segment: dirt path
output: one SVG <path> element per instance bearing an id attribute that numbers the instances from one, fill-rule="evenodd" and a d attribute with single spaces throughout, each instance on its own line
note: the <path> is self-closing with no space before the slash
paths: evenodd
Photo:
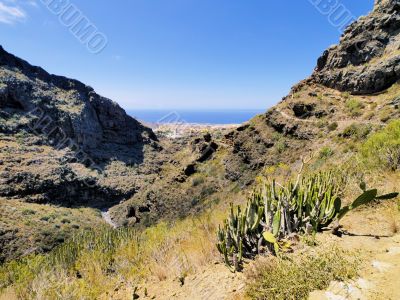
<path id="1" fill-rule="evenodd" d="M 357 299 L 364 300 L 400 300 L 400 215 L 395 202 L 371 206 L 353 211 L 344 217 L 341 223 L 348 234 L 338 237 L 327 232 L 318 235 L 318 245 L 332 244 L 351 251 L 360 251 L 360 271 L 358 277 L 346 283 L 338 282 L 332 282 L 327 290 L 313 292 L 310 296 L 310 300 L 353 300 Z M 111 294 L 107 294 L 103 299 L 124 300 L 132 300 L 132 295 L 136 294 L 140 299 L 183 300 L 235 300 L 244 299 L 244 295 L 246 279 L 243 273 L 231 273 L 223 263 L 207 265 L 184 279 L 183 283 L 178 279 L 169 279 L 161 281 L 156 278 L 150 279 L 139 286 L 135 293 L 135 289 L 125 282 L 121 282 L 121 286 Z M 392 181 L 388 179 L 386 184 L 390 190 Z M 397 179 L 393 182 L 397 187 Z"/>
<path id="2" fill-rule="evenodd" d="M 353 300 L 357 299 L 362 300 L 400 300 L 400 236 L 399 232 L 400 224 L 400 216 L 395 207 L 388 204 L 353 212 L 342 221 L 345 228 L 352 235 L 345 235 L 341 238 L 331 235 L 323 235 L 322 241 L 336 244 L 346 249 L 360 251 L 361 256 L 359 277 L 351 281 L 345 283 L 341 282 L 332 282 L 327 290 L 323 291 L 318 291 L 311 294 L 310 300 Z"/>
<path id="3" fill-rule="evenodd" d="M 367 236 L 344 236 L 340 238 L 327 233 L 325 239 L 331 243 L 335 243 L 346 249 L 362 249 L 363 260 L 360 275 L 353 280 L 345 283 L 341 282 L 332 282 L 327 290 L 313 292 L 310 296 L 309 300 L 400 300 L 400 235 L 378 238 Z M 156 299 L 167 300 L 171 299 L 182 300 L 221 300 L 244 299 L 243 294 L 245 287 L 245 276 L 241 273 L 232 274 L 222 263 L 208 267 L 194 275 L 188 276 L 182 286 L 179 280 L 161 282 L 156 280 L 140 287 L 137 293 L 140 297 L 137 299 Z M 125 295 L 133 295 L 133 287 L 121 291 L 120 297 L 114 295 L 113 299 L 131 299 Z"/>
<path id="4" fill-rule="evenodd" d="M 383 126 L 387 124 L 381 122 L 377 122 L 366 120 L 362 120 L 350 119 L 348 120 L 337 120 L 333 121 L 335 122 L 342 128 L 346 127 L 354 123 L 366 125 Z M 301 122 L 306 123 L 311 123 L 315 124 L 319 122 L 318 120 L 301 119 L 290 115 L 283 111 L 278 108 L 274 109 L 279 113 L 285 118 L 289 120 Z"/>
<path id="5" fill-rule="evenodd" d="M 140 286 L 136 292 L 138 299 L 177 300 L 223 300 L 242 299 L 241 295 L 245 287 L 243 273 L 231 273 L 223 263 L 208 266 L 195 274 L 186 277 L 183 284 L 178 280 L 170 280 L 160 281 L 156 279 Z M 112 300 L 131 300 L 134 292 L 134 287 L 129 287 L 120 290 L 112 296 Z"/>
<path id="6" fill-rule="evenodd" d="M 332 282 L 327 290 L 314 292 L 310 297 L 310 300 L 352 300 L 358 299 L 362 300 L 367 299 L 396 300 L 400 299 L 400 234 L 394 237 L 377 239 L 373 237 L 347 237 L 340 243 L 349 246 L 354 243 L 363 248 L 370 256 L 362 270 L 359 277 L 354 280 L 345 283 L 341 282 Z"/>

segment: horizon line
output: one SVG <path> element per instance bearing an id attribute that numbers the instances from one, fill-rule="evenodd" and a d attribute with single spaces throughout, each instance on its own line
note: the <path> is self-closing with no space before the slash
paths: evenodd
<path id="1" fill-rule="evenodd" d="M 204 112 L 221 111 L 265 111 L 269 109 L 267 108 L 134 108 L 122 107 L 126 110 L 147 111 L 172 111 L 170 112 L 177 111 L 200 111 Z"/>

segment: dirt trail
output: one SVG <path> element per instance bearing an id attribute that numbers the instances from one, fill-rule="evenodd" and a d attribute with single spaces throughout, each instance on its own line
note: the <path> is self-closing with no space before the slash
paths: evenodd
<path id="1" fill-rule="evenodd" d="M 345 237 L 341 244 L 356 244 L 369 252 L 370 256 L 366 266 L 362 270 L 359 277 L 347 283 L 333 281 L 327 290 L 314 292 L 310 297 L 310 300 L 352 300 L 361 299 L 359 300 L 369 299 L 396 300 L 400 299 L 400 234 L 394 237 L 377 239 L 373 237 Z"/>
<path id="2" fill-rule="evenodd" d="M 140 297 L 137 299 L 147 299 L 168 300 L 172 299 L 181 300 L 220 300 L 243 299 L 241 296 L 245 287 L 243 273 L 231 273 L 223 263 L 208 266 L 195 274 L 186 277 L 183 286 L 179 280 L 173 280 L 157 281 L 159 280 L 150 281 L 145 284 L 140 286 L 136 293 Z M 117 300 L 131 300 L 134 290 L 131 286 L 112 295 L 112 299 Z"/>
<path id="3" fill-rule="evenodd" d="M 358 277 L 346 283 L 340 282 L 332 282 L 327 290 L 323 291 L 317 291 L 311 294 L 310 300 L 369 300 L 373 299 L 380 300 L 400 300 L 400 238 L 399 229 L 400 221 L 399 214 L 394 212 L 395 210 L 385 206 L 375 207 L 355 212 L 347 217 L 343 223 L 346 229 L 352 235 L 345 235 L 341 238 L 331 235 L 325 235 L 322 239 L 326 242 L 332 242 L 346 249 L 353 250 L 359 250 L 362 257 L 361 262 L 361 270 Z"/>
<path id="4" fill-rule="evenodd" d="M 327 232 L 319 236 L 320 244 L 331 243 L 352 251 L 360 251 L 361 256 L 359 277 L 347 283 L 333 282 L 327 290 L 312 293 L 309 300 L 354 300 L 358 299 L 400 300 L 400 235 L 395 233 L 400 227 L 400 216 L 394 203 L 390 203 L 355 211 L 344 218 L 341 223 L 350 235 L 344 235 L 340 238 Z M 188 276 L 185 280 L 185 284 L 181 286 L 178 280 L 170 281 L 149 283 L 147 286 L 149 299 L 154 295 L 158 299 L 205 300 L 211 299 L 219 300 L 244 299 L 243 294 L 245 287 L 245 276 L 240 273 L 233 274 L 222 264 L 207 266 L 195 275 Z"/>
<path id="5" fill-rule="evenodd" d="M 342 128 L 346 127 L 354 123 L 366 125 L 382 126 L 386 125 L 385 123 L 373 121 L 365 120 L 349 119 L 347 120 L 337 120 L 333 121 L 335 122 Z M 283 111 L 278 108 L 274 109 L 279 113 L 285 118 L 289 120 L 307 123 L 317 124 L 319 122 L 318 120 L 302 119 L 292 116 Z"/>
<path id="6" fill-rule="evenodd" d="M 360 276 L 349 282 L 332 282 L 327 290 L 313 292 L 310 296 L 309 300 L 400 300 L 400 235 L 379 238 L 367 236 L 344 236 L 340 238 L 327 233 L 324 240 L 337 244 L 343 248 L 353 250 L 362 248 L 363 261 Z M 137 293 L 141 299 L 156 299 L 167 300 L 171 299 L 182 300 L 221 300 L 244 299 L 245 278 L 242 273 L 233 274 L 222 264 L 207 266 L 203 271 L 187 277 L 183 286 L 178 280 L 161 282 L 156 280 L 140 287 Z M 128 295 L 133 295 L 133 288 L 127 288 L 118 295 L 114 295 L 112 299 L 130 299 Z M 145 297 L 145 288 L 148 292 Z"/>

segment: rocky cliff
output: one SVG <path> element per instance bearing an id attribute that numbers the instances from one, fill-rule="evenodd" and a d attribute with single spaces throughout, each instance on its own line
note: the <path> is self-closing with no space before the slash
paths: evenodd
<path id="1" fill-rule="evenodd" d="M 0 196 L 18 196 L 34 202 L 49 202 L 69 206 L 74 203 L 79 204 L 85 203 L 94 207 L 109 206 L 132 194 L 135 189 L 134 184 L 122 191 L 120 185 L 107 183 L 107 166 L 116 160 L 128 166 L 139 166 L 145 161 L 146 155 L 159 151 L 157 139 L 153 132 L 126 114 L 124 110 L 116 103 L 95 93 L 93 89 L 76 80 L 49 74 L 41 68 L 33 66 L 0 48 L 0 133 L 4 144 L 2 148 L 3 158 L 0 167 Z M 14 155 L 7 155 L 10 151 Z M 17 150 L 14 146 L 20 146 Z"/>
<path id="2" fill-rule="evenodd" d="M 70 146 L 67 142 L 68 138 L 94 159 L 108 160 L 114 158 L 126 161 L 133 164 L 142 162 L 143 158 L 142 148 L 144 144 L 155 144 L 156 138 L 151 129 L 145 127 L 129 116 L 125 112 L 118 104 L 95 93 L 93 89 L 76 80 L 69 79 L 61 76 L 50 75 L 41 68 L 33 66 L 26 62 L 8 53 L 0 45 L 0 105 L 2 117 L 6 121 L 11 118 L 19 119 L 24 118 L 30 118 L 31 126 L 42 135 L 46 135 L 47 140 L 57 139 L 59 148 Z M 33 130 L 20 122 L 16 122 L 8 127 L 6 122 L 0 129 L 5 133 L 15 133 L 22 130 Z"/>
<path id="3" fill-rule="evenodd" d="M 340 43 L 327 49 L 318 60 L 317 65 L 311 77 L 294 86 L 288 95 L 266 113 L 251 120 L 245 125 L 226 135 L 226 142 L 233 146 L 232 151 L 225 157 L 226 177 L 233 181 L 250 181 L 262 169 L 271 167 L 281 164 L 298 164 L 300 158 L 318 152 L 322 145 L 327 145 L 331 148 L 342 147 L 336 143 L 353 143 L 356 135 L 361 139 L 391 120 L 399 118 L 400 90 L 400 0 L 378 0 L 369 15 L 361 17 L 347 28 L 340 39 Z"/>
<path id="4" fill-rule="evenodd" d="M 369 94 L 379 92 L 387 88 L 400 79 L 400 1 L 396 0 L 381 0 L 376 2 L 374 9 L 368 16 L 362 17 L 347 28 L 341 38 L 340 43 L 326 50 L 318 60 L 318 64 L 312 77 L 313 81 L 338 90 L 345 91 L 355 94 Z"/>
<path id="5" fill-rule="evenodd" d="M 154 157 L 161 149 L 154 132 L 129 116 L 125 112 L 118 104 L 97 94 L 92 88 L 76 80 L 49 74 L 41 68 L 33 66 L 0 48 L 0 227 L 0 261 L 26 252 L 47 250 L 63 240 L 74 230 L 84 225 L 98 223 L 91 213 L 82 214 L 77 210 L 67 210 L 72 208 L 87 207 L 105 209 L 129 198 L 139 190 L 145 180 L 149 183 L 157 172 L 157 163 Z M 61 213 L 73 216 L 74 220 L 68 219 L 64 220 L 50 217 Z M 44 204 L 53 206 L 32 206 L 38 204 Z M 48 215 L 41 216 L 47 209 Z M 58 236 L 64 231 L 63 237 Z"/>

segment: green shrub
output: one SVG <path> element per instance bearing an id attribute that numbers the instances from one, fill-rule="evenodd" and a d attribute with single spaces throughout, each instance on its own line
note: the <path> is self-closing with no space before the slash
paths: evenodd
<path id="1" fill-rule="evenodd" d="M 278 153 L 282 153 L 287 149 L 287 145 L 285 141 L 283 140 L 281 140 L 276 143 L 276 148 L 278 152 Z"/>
<path id="2" fill-rule="evenodd" d="M 351 124 L 350 126 L 346 127 L 340 135 L 341 137 L 348 138 L 352 138 L 356 140 L 360 140 L 364 139 L 368 136 L 372 129 L 373 128 L 369 125 L 357 124 Z"/>
<path id="3" fill-rule="evenodd" d="M 390 123 L 387 127 L 380 131 L 370 136 L 366 142 L 362 145 L 361 150 L 361 154 L 367 164 L 373 167 L 377 167 L 394 170 L 398 169 L 400 166 L 400 120 L 395 120 Z"/>
<path id="4" fill-rule="evenodd" d="M 278 141 L 282 139 L 283 137 L 283 135 L 281 133 L 277 132 L 273 132 L 272 136 L 272 140 L 274 141 Z"/>
<path id="5" fill-rule="evenodd" d="M 320 150 L 319 155 L 319 157 L 322 159 L 326 159 L 332 156 L 333 156 L 334 152 L 330 147 L 324 147 Z"/>
<path id="6" fill-rule="evenodd" d="M 328 129 L 331 133 L 331 131 L 335 131 L 338 127 L 338 123 L 336 122 L 332 122 L 334 123 L 331 123 L 328 125 Z"/>
<path id="7" fill-rule="evenodd" d="M 301 299 L 307 299 L 311 291 L 326 289 L 332 280 L 344 281 L 352 278 L 356 276 L 359 268 L 359 259 L 357 254 L 345 251 L 339 248 L 335 247 L 319 251 L 315 253 L 304 253 L 294 256 L 279 258 L 270 258 L 260 262 L 256 265 L 254 270 L 247 272 L 248 281 L 247 294 L 251 299 L 276 300 L 283 300 L 290 299 L 294 300 Z"/>
<path id="8" fill-rule="evenodd" d="M 364 108 L 364 104 L 360 101 L 353 98 L 347 100 L 345 105 L 349 113 L 353 116 L 360 116 L 362 113 L 362 109 Z"/>
<path id="9" fill-rule="evenodd" d="M 318 128 L 324 128 L 328 126 L 328 122 L 325 120 L 318 120 L 317 125 Z"/>
<path id="10" fill-rule="evenodd" d="M 344 92 L 344 94 L 343 92 L 341 96 L 345 99 L 347 100 L 348 99 L 352 96 L 351 95 L 349 92 Z"/>
<path id="11" fill-rule="evenodd" d="M 22 211 L 22 215 L 32 215 L 36 214 L 36 211 L 31 209 L 25 209 Z"/>
<path id="12" fill-rule="evenodd" d="M 393 111 L 389 108 L 386 108 L 380 112 L 379 117 L 381 121 L 385 123 L 390 120 L 392 112 Z"/>
<path id="13" fill-rule="evenodd" d="M 367 113 L 366 113 L 364 117 L 365 120 L 370 120 L 374 117 L 375 113 L 371 111 Z"/>
<path id="14" fill-rule="evenodd" d="M 205 179 L 201 176 L 197 176 L 193 178 L 192 182 L 192 186 L 196 187 L 197 186 L 204 183 Z"/>
<path id="15" fill-rule="evenodd" d="M 50 220 L 50 216 L 44 216 L 40 218 L 41 221 L 45 221 L 46 222 Z"/>

